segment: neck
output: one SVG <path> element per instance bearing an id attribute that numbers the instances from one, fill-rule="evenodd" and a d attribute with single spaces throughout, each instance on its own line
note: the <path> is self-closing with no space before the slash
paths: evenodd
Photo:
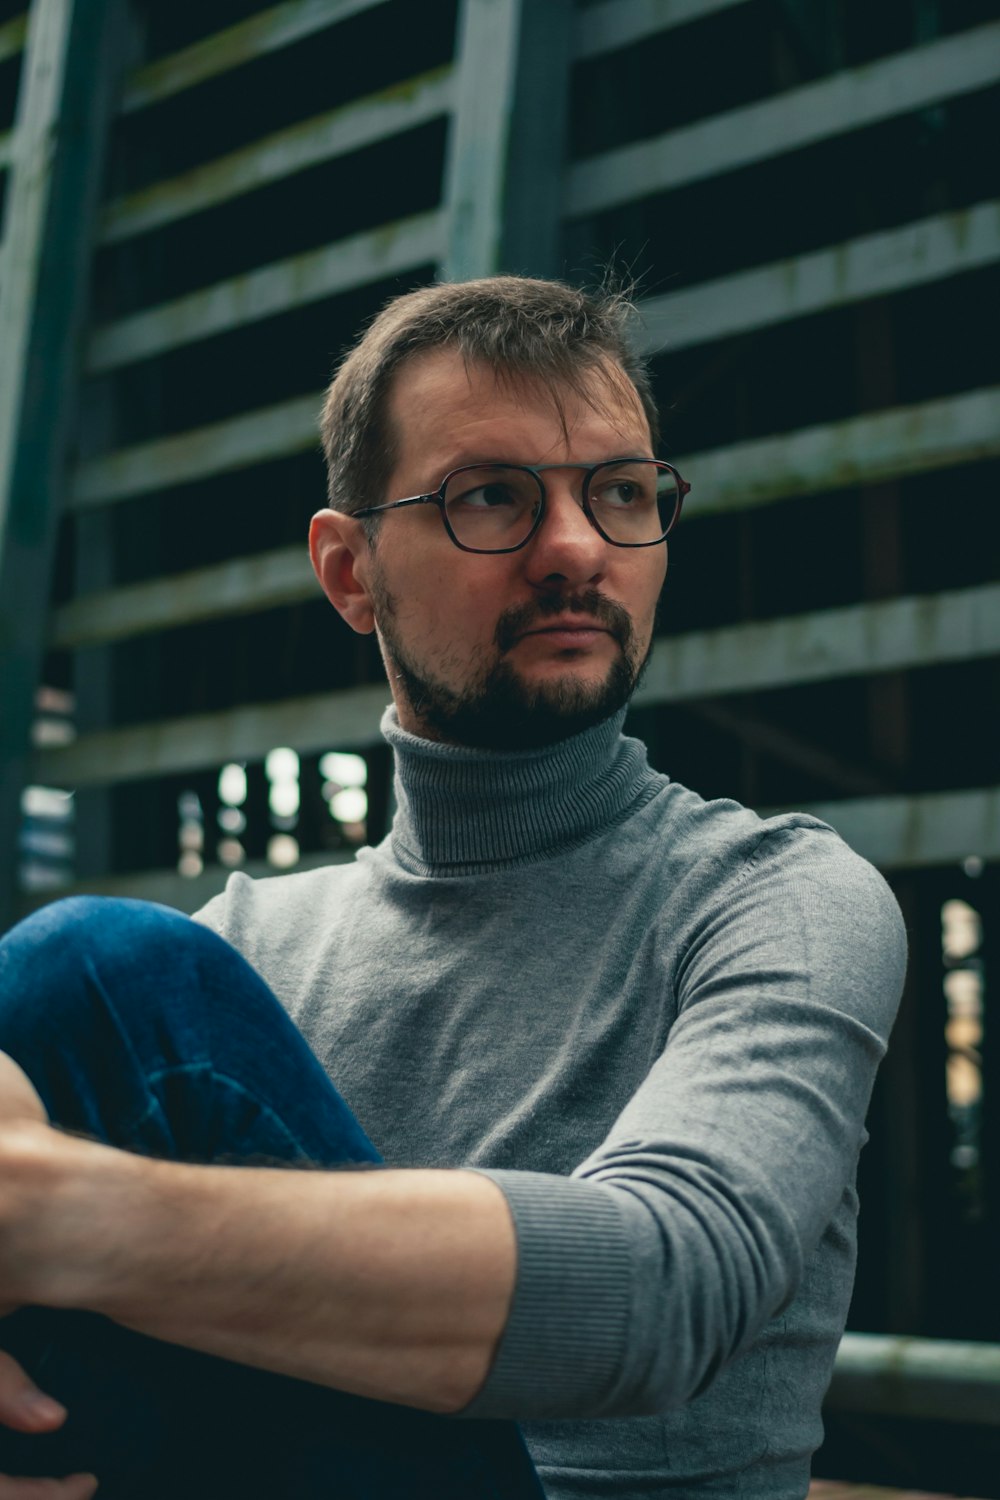
<path id="1" fill-rule="evenodd" d="M 463 874 L 499 869 L 548 856 L 591 837 L 595 831 L 622 817 L 638 798 L 649 798 L 662 783 L 646 765 L 644 746 L 620 733 L 626 711 L 557 743 L 529 750 L 482 750 L 416 736 L 401 726 L 394 708 L 383 719 L 383 732 L 395 752 L 397 812 L 390 841 L 398 860 L 415 873 Z"/>

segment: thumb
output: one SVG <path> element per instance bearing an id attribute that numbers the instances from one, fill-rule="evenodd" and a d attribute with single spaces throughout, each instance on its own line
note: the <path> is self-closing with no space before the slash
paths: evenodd
<path id="1" fill-rule="evenodd" d="M 20 1365 L 9 1355 L 0 1350 L 0 1424 L 23 1432 L 34 1433 L 46 1432 L 60 1427 L 66 1419 L 66 1409 L 58 1402 L 38 1389 Z"/>
<path id="2" fill-rule="evenodd" d="M 31 1119 L 44 1124 L 48 1124 L 48 1116 L 44 1104 L 27 1075 L 19 1065 L 6 1053 L 0 1051 L 0 1120 Z"/>

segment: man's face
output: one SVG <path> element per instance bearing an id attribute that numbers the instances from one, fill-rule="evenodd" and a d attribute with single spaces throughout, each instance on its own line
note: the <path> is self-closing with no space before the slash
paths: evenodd
<path id="1" fill-rule="evenodd" d="M 491 748 L 523 748 L 554 742 L 608 717 L 627 701 L 650 651 L 656 606 L 666 569 L 666 545 L 633 549 L 613 547 L 591 526 L 581 507 L 582 470 L 555 468 L 543 474 L 547 495 L 544 521 L 526 546 L 512 554 L 465 554 L 451 543 L 436 506 L 413 507 L 383 514 L 375 547 L 357 562 L 368 592 L 402 727 L 424 737 Z M 590 464 L 623 456 L 652 456 L 647 422 L 631 387 L 594 375 L 593 406 L 566 389 L 560 398 L 565 422 L 543 388 L 499 386 L 490 366 L 467 366 L 456 351 L 440 350 L 412 358 L 398 371 L 389 398 L 389 417 L 396 440 L 396 462 L 384 500 L 436 491 L 449 470 L 478 461 L 503 460 L 523 464 Z"/>

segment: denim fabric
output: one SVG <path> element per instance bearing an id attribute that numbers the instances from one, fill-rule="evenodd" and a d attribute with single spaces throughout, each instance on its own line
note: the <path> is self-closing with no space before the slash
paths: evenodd
<path id="1" fill-rule="evenodd" d="M 186 1161 L 337 1167 L 378 1164 L 379 1155 L 267 985 L 224 940 L 175 912 L 140 902 L 78 897 L 46 907 L 0 940 L 0 1046 L 27 1071 L 55 1123 L 133 1152 Z M 544 1494 L 513 1422 L 457 1421 L 328 1390 L 147 1339 L 94 1314 L 26 1308 L 0 1322 L 0 1345 L 20 1360 L 43 1388 L 65 1403 L 71 1416 L 59 1433 L 28 1437 L 0 1429 L 0 1473 L 57 1475 L 80 1469 L 98 1474 L 101 1498 L 236 1495 L 304 1500 L 335 1495 L 344 1500 L 531 1500 Z"/>

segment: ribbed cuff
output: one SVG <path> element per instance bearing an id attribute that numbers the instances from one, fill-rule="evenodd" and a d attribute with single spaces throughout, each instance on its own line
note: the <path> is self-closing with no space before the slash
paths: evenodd
<path id="1" fill-rule="evenodd" d="M 526 1419 L 598 1415 L 621 1376 L 629 1326 L 632 1260 L 627 1229 L 613 1189 L 604 1185 L 555 1175 L 505 1170 L 482 1172 L 501 1187 L 511 1208 L 517 1236 L 518 1268 L 513 1304 L 493 1368 L 481 1392 L 460 1415 L 464 1417 Z"/>

